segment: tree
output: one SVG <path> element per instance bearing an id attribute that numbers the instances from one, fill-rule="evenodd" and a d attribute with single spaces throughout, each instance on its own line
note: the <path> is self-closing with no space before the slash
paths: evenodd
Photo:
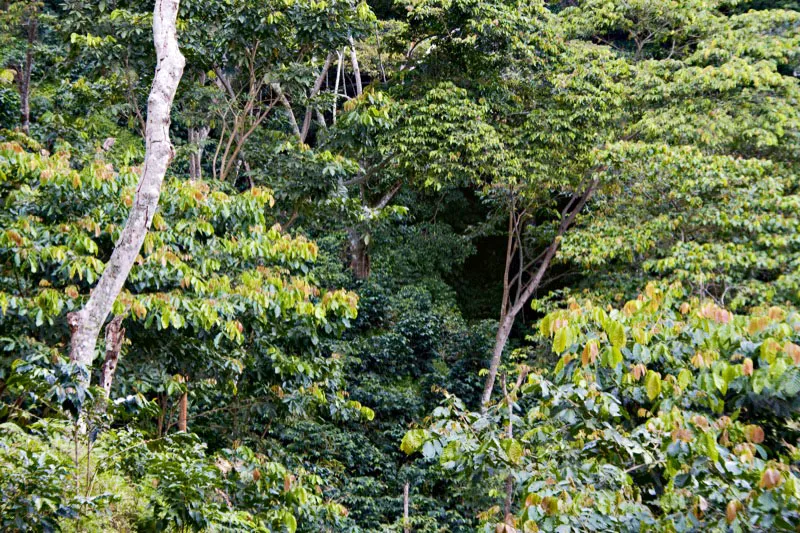
<path id="1" fill-rule="evenodd" d="M 482 400 L 489 403 L 497 370 L 515 315 L 546 282 L 546 274 L 553 260 L 583 267 L 604 262 L 598 257 L 639 259 L 649 251 L 662 250 L 678 229 L 672 224 L 681 209 L 663 187 L 666 177 L 649 174 L 643 168 L 656 164 L 658 152 L 667 146 L 693 145 L 698 158 L 675 154 L 683 160 L 681 185 L 690 186 L 686 173 L 708 177 L 725 188 L 730 178 L 716 174 L 724 158 L 754 157 L 773 161 L 780 168 L 792 168 L 777 187 L 792 191 L 797 135 L 796 105 L 797 80 L 781 74 L 780 69 L 793 60 L 798 31 L 796 13 L 777 11 L 728 16 L 718 11 L 716 5 L 683 6 L 667 11 L 652 10 L 648 3 L 610 5 L 587 2 L 561 11 L 554 20 L 565 37 L 587 38 L 602 45 L 567 40 L 556 59 L 545 69 L 533 109 L 517 136 L 527 141 L 521 152 L 522 192 L 510 195 L 508 245 L 500 326 Z M 727 295 L 743 276 L 780 276 L 758 257 L 725 282 L 710 281 L 712 269 L 724 269 L 725 255 L 742 257 L 741 243 L 734 254 L 719 242 L 710 247 L 701 243 L 708 235 L 720 242 L 726 240 L 727 222 L 706 224 L 709 214 L 697 206 L 698 190 L 693 186 L 689 210 L 674 257 L 644 264 L 660 273 L 670 273 L 676 264 L 692 264 L 697 290 L 718 295 Z M 553 238 L 543 247 L 526 241 L 526 232 L 542 240 L 541 213 L 532 213 L 548 200 L 539 193 L 545 189 L 561 212 Z M 704 198 L 711 213 L 736 211 L 737 201 L 724 196 Z M 697 126 L 712 118 L 717 135 L 707 136 Z M 587 230 L 566 232 L 576 222 Z M 592 216 L 578 216 L 586 203 Z M 564 254 L 557 254 L 563 240 L 568 245 Z M 754 227 L 759 239 L 769 238 L 765 233 Z M 751 289 L 739 286 L 743 299 Z M 791 274 L 780 283 L 792 286 Z M 750 170 L 731 170 L 745 176 Z"/>
<path id="2" fill-rule="evenodd" d="M 153 41 L 156 49 L 157 65 L 150 96 L 148 100 L 147 123 L 145 135 L 146 149 L 142 173 L 127 222 L 98 283 L 82 310 L 70 314 L 68 321 L 72 333 L 70 356 L 71 360 L 88 367 L 94 359 L 97 336 L 125 282 L 153 221 L 161 192 L 161 186 L 168 166 L 174 154 L 169 137 L 170 113 L 174 97 L 182 75 L 185 61 L 178 47 L 175 27 L 179 4 L 178 0 L 157 1 L 153 15 Z"/>

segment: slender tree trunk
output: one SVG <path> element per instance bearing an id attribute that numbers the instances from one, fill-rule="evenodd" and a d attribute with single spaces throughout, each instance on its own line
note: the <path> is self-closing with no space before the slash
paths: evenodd
<path id="1" fill-rule="evenodd" d="M 325 80 L 329 69 L 333 61 L 334 53 L 330 52 L 327 56 L 320 73 L 314 83 L 309 94 L 309 101 L 318 95 Z M 307 106 L 300 134 L 300 138 L 301 142 L 305 142 L 309 132 L 310 128 L 313 110 L 317 108 L 310 104 Z"/>
<path id="2" fill-rule="evenodd" d="M 188 406 L 188 391 L 183 393 L 179 401 L 179 408 L 178 421 L 177 425 L 180 432 L 187 432 L 188 428 L 187 422 Z"/>
<path id="3" fill-rule="evenodd" d="M 497 332 L 488 374 L 486 380 L 484 389 L 481 400 L 481 411 L 485 412 L 488 407 L 502 355 L 513 327 L 514 321 L 516 316 L 508 313 L 501 318 Z"/>
<path id="4" fill-rule="evenodd" d="M 189 128 L 188 134 L 190 143 L 193 147 L 190 157 L 190 169 L 189 167 L 190 178 L 197 180 L 202 179 L 202 161 L 205 142 L 209 134 L 210 128 L 207 126 Z"/>
<path id="5" fill-rule="evenodd" d="M 110 395 L 110 390 L 117 367 L 123 341 L 125 337 L 125 329 L 121 325 L 123 317 L 121 315 L 113 318 L 107 325 L 105 331 L 105 345 L 106 353 L 104 362 L 101 369 L 101 378 L 100 383 L 105 393 L 107 399 Z"/>
<path id="6" fill-rule="evenodd" d="M 164 428 L 164 424 L 167 410 L 166 401 L 167 403 L 166 395 L 160 392 L 157 397 L 157 402 L 159 406 L 159 412 L 157 420 L 157 435 L 159 438 L 163 436 Z"/>
<path id="7" fill-rule="evenodd" d="M 197 180 L 202 179 L 202 161 L 205 143 L 210 131 L 210 127 L 205 125 L 193 126 L 188 129 L 189 142 L 192 146 L 192 151 L 190 154 L 190 178 Z M 201 71 L 197 78 L 197 82 L 202 86 L 206 84 L 207 76 L 205 72 Z"/>
<path id="8" fill-rule="evenodd" d="M 169 135 L 171 106 L 185 65 L 176 37 L 176 19 L 180 0 L 156 0 L 153 21 L 153 32 L 157 61 L 154 79 L 149 98 L 145 138 L 146 146 L 144 165 L 127 222 L 98 283 L 84 307 L 79 311 L 70 313 L 67 318 L 71 331 L 71 361 L 90 366 L 94 358 L 98 334 L 124 284 L 138 254 L 157 208 L 164 176 L 174 154 Z"/>
<path id="9" fill-rule="evenodd" d="M 295 116 L 291 104 L 282 89 L 279 83 L 276 82 L 269 85 L 277 96 L 278 101 L 284 108 L 286 110 L 290 125 L 294 134 L 302 143 L 302 136 Z"/>
<path id="10" fill-rule="evenodd" d="M 379 69 L 381 73 L 381 78 L 383 83 L 386 83 L 387 80 L 381 51 L 381 44 L 378 25 L 376 21 L 375 28 L 375 33 L 379 63 Z"/>
<path id="11" fill-rule="evenodd" d="M 503 515 L 506 520 L 510 516 L 513 493 L 514 481 L 513 474 L 509 473 L 505 481 L 505 495 Z M 508 393 L 505 374 L 503 380 L 503 392 L 506 399 L 508 409 L 507 438 L 512 439 L 513 437 L 513 404 Z"/>
<path id="12" fill-rule="evenodd" d="M 332 106 L 332 121 L 335 125 L 336 121 L 337 107 L 337 103 L 339 95 L 339 84 L 341 75 L 343 71 L 343 64 L 344 52 L 340 53 L 337 51 L 338 60 L 334 88 L 334 100 Z"/>
<path id="13" fill-rule="evenodd" d="M 353 39 L 349 37 L 350 48 L 351 54 L 351 60 L 352 66 L 354 73 L 354 77 L 356 88 L 356 96 L 360 96 L 363 92 L 362 80 L 355 46 Z"/>
<path id="14" fill-rule="evenodd" d="M 28 21 L 27 36 L 27 45 L 24 63 L 16 75 L 18 92 L 20 97 L 20 113 L 21 129 L 27 136 L 30 131 L 30 101 L 31 83 L 33 60 L 33 46 L 37 37 L 38 23 L 37 14 L 35 10 L 31 13 L 31 17 Z"/>
<path id="15" fill-rule="evenodd" d="M 403 490 L 403 527 L 404 533 L 410 533 L 411 530 L 409 520 L 409 482 L 405 482 Z"/>

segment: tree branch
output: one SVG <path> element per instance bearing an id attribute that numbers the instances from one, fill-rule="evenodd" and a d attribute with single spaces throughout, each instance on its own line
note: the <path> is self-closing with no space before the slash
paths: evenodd
<path id="1" fill-rule="evenodd" d="M 327 56 L 324 64 L 319 75 L 315 81 L 309 95 L 309 100 L 312 100 L 319 92 L 326 77 L 333 60 L 334 55 L 332 51 Z M 315 109 L 312 104 L 307 105 L 303 123 L 300 133 L 300 141 L 304 143 L 309 132 L 313 109 Z"/>

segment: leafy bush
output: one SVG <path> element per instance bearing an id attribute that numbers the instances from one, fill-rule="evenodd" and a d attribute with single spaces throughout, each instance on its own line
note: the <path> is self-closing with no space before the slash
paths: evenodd
<path id="1" fill-rule="evenodd" d="M 503 399 L 484 414 L 469 411 L 452 395 L 435 411 L 428 427 L 409 431 L 403 440 L 403 450 L 437 458 L 443 469 L 465 476 L 480 474 L 495 480 L 488 494 L 498 496 L 500 482 L 512 475 L 518 509 L 515 521 L 509 518 L 497 528 L 515 523 L 525 531 L 612 530 L 655 529 L 665 531 L 719 530 L 750 531 L 793 530 L 800 519 L 800 366 L 800 314 L 776 307 L 755 309 L 748 315 L 737 315 L 712 303 L 689 299 L 678 285 L 663 290 L 649 284 L 644 294 L 619 309 L 604 309 L 589 302 L 572 301 L 568 307 L 549 314 L 540 323 L 540 334 L 560 357 L 553 371 L 517 369 L 528 377 L 507 388 Z M 496 507 L 484 515 L 487 523 L 498 521 Z"/>

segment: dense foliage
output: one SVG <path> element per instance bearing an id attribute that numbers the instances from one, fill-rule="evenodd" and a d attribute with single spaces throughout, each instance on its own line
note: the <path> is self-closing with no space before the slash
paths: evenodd
<path id="1" fill-rule="evenodd" d="M 103 326 L 91 365 L 75 359 L 73 314 L 90 303 L 121 239 L 144 178 L 148 113 L 157 54 L 153 0 L 0 0 L 0 528 L 4 531 L 560 531 L 794 531 L 800 520 L 800 8 L 794 0 L 181 0 L 175 26 L 185 65 L 171 109 L 171 157 L 156 210 L 147 212 L 144 242 Z"/>
<path id="2" fill-rule="evenodd" d="M 796 417 L 800 390 L 800 349 L 797 344 L 799 327 L 797 314 L 775 307 L 758 309 L 740 316 L 711 303 L 689 298 L 678 285 L 663 292 L 650 285 L 643 295 L 610 312 L 589 302 L 571 302 L 569 308 L 549 313 L 540 323 L 540 332 L 560 357 L 552 370 L 520 367 L 523 377 L 487 415 L 469 412 L 457 397 L 451 396 L 435 411 L 429 428 L 409 431 L 404 440 L 404 449 L 438 457 L 442 468 L 460 477 L 489 469 L 504 478 L 509 472 L 522 486 L 519 519 L 507 521 L 525 531 L 582 529 L 594 531 L 654 529 L 668 531 L 709 530 L 789 530 L 797 523 L 800 503 Z"/>

